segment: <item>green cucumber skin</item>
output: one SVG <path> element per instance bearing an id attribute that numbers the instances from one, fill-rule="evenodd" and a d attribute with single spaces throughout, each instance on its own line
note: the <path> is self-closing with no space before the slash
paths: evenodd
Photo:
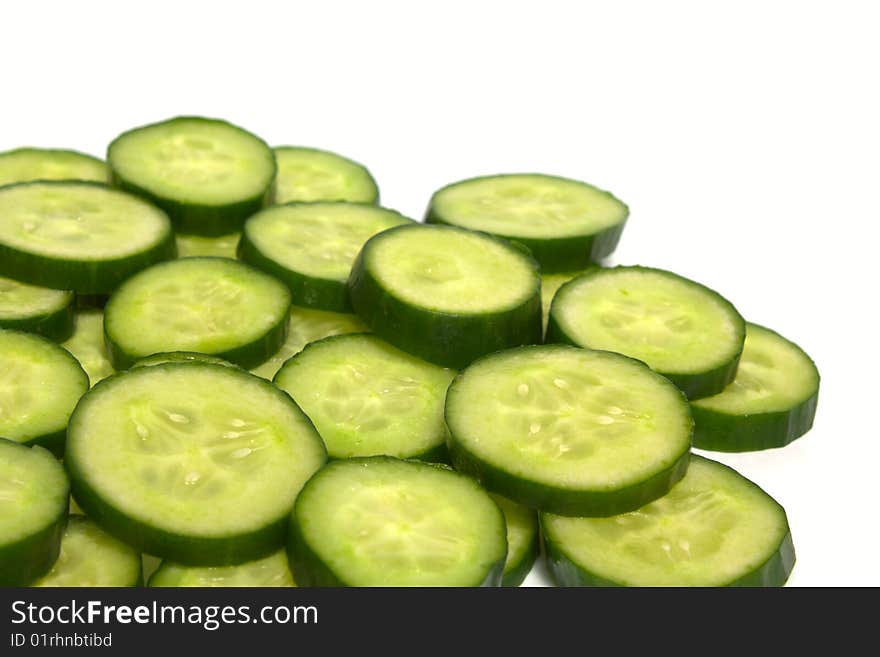
<path id="1" fill-rule="evenodd" d="M 166 212 L 179 232 L 203 236 L 219 236 L 240 230 L 246 218 L 270 204 L 274 193 L 274 182 L 259 194 L 236 203 L 217 206 L 183 202 L 155 194 L 120 176 L 113 166 L 111 152 L 114 145 L 128 134 L 149 126 L 139 126 L 123 133 L 113 140 L 108 147 L 106 160 L 111 172 L 111 181 L 114 186 L 134 194 L 149 201 Z M 249 135 L 262 142 L 274 160 L 274 152 L 264 141 L 238 126 L 222 121 L 228 125 Z M 196 120 L 217 121 L 196 116 L 181 116 L 164 122 Z M 275 170 L 277 174 L 277 164 Z"/>
<path id="2" fill-rule="evenodd" d="M 540 265 L 542 273 L 556 273 L 568 271 L 582 270 L 594 265 L 614 252 L 618 244 L 626 222 L 623 222 L 591 235 L 582 235 L 549 239 L 541 239 L 499 235 L 498 236 L 526 247 Z M 449 225 L 456 225 L 446 222 L 430 208 L 425 219 L 426 223 Z"/>
<path id="3" fill-rule="evenodd" d="M 530 572 L 539 555 L 540 547 L 539 532 L 536 530 L 533 540 L 518 562 L 512 565 L 503 575 L 501 586 L 506 587 L 519 587 L 523 582 Z"/>
<path id="4" fill-rule="evenodd" d="M 278 323 L 263 336 L 252 342 L 223 352 L 206 354 L 226 361 L 245 369 L 250 369 L 264 362 L 279 350 L 286 341 L 289 329 L 289 307 L 287 312 L 281 317 Z M 104 337 L 107 349 L 111 362 L 116 370 L 128 369 L 137 362 L 153 355 L 138 354 L 127 351 L 108 334 L 106 317 L 113 312 L 114 305 L 112 297 L 105 307 Z M 199 259 L 211 259 L 228 261 L 224 258 L 220 258 L 200 255 Z"/>
<path id="5" fill-rule="evenodd" d="M 755 451 L 783 447 L 804 435 L 812 428 L 818 401 L 818 389 L 811 397 L 789 410 L 748 415 L 733 415 L 692 405 L 692 412 L 695 423 L 693 443 L 695 448 L 721 452 L 736 452 Z"/>
<path id="6" fill-rule="evenodd" d="M 68 509 L 65 507 L 54 522 L 32 534 L 24 537 L 12 544 L 0 547 L 0 587 L 26 586 L 49 572 L 60 554 L 61 539 L 64 533 L 68 519 Z"/>
<path id="7" fill-rule="evenodd" d="M 351 586 L 333 572 L 308 545 L 303 537 L 296 520 L 296 510 L 290 517 L 287 547 L 288 559 L 298 587 L 345 587 Z M 474 583 L 473 587 L 497 587 L 502 585 L 505 558 L 503 558 L 492 567 L 484 580 L 478 583 Z"/>
<path id="8" fill-rule="evenodd" d="M 782 587 L 788 579 L 793 569 L 796 558 L 790 531 L 788 532 L 778 548 L 768 560 L 752 571 L 722 586 L 728 587 Z M 552 577 L 557 586 L 564 587 L 626 587 L 626 584 L 604 578 L 577 565 L 551 540 L 544 534 L 544 539 L 547 564 Z"/>
<path id="9" fill-rule="evenodd" d="M 688 399 L 697 399 L 717 394 L 730 384 L 735 377 L 745 340 L 745 321 L 733 305 L 718 293 L 701 284 L 668 271 L 642 266 L 627 266 L 626 269 L 650 272 L 659 272 L 679 279 L 691 285 L 698 286 L 719 300 L 733 312 L 739 319 L 738 337 L 739 349 L 731 359 L 708 371 L 696 374 L 682 374 L 657 371 L 671 381 L 684 392 Z M 562 343 L 585 347 L 564 331 L 556 319 L 552 304 L 544 343 Z M 596 268 L 584 273 L 561 286 L 554 297 L 554 304 L 563 288 L 582 277 L 609 270 L 604 268 Z"/>
<path id="10" fill-rule="evenodd" d="M 24 282 L 54 289 L 71 290 L 84 295 L 99 295 L 108 294 L 127 278 L 137 272 L 159 262 L 177 257 L 173 231 L 169 230 L 164 240 L 147 251 L 112 260 L 105 260 L 86 263 L 81 261 L 22 252 L 0 244 L 0 274 Z M 43 185 L 77 185 L 109 188 L 101 183 L 85 181 L 40 181 L 32 183 L 19 183 L 18 185 L 38 184 Z"/>
<path id="11" fill-rule="evenodd" d="M 71 293 L 65 306 L 55 311 L 36 316 L 17 319 L 0 320 L 0 329 L 8 329 L 39 334 L 57 342 L 62 342 L 68 339 L 74 331 L 75 296 Z"/>
<path id="12" fill-rule="evenodd" d="M 288 286 L 295 304 L 301 306 L 329 311 L 351 313 L 352 308 L 348 293 L 347 281 L 335 280 L 312 277 L 287 269 L 265 256 L 254 246 L 245 229 L 238 246 L 238 259 L 278 279 Z"/>
<path id="13" fill-rule="evenodd" d="M 384 231 L 369 239 L 355 261 L 348 283 L 349 294 L 354 310 L 374 333 L 398 348 L 436 364 L 460 370 L 481 356 L 504 349 L 541 342 L 543 327 L 540 285 L 536 286 L 534 294 L 519 305 L 508 309 L 491 313 L 466 315 L 438 312 L 414 306 L 389 294 L 366 268 L 364 254 L 369 250 L 370 242 L 388 231 Z M 520 255 L 527 255 L 514 246 L 514 250 Z M 510 247 L 510 243 L 493 237 L 500 242 Z M 388 229 L 394 231 L 407 226 Z M 532 260 L 537 273 L 537 263 Z"/>
<path id="14" fill-rule="evenodd" d="M 687 450 L 667 468 L 646 480 L 632 485 L 624 489 L 610 493 L 571 490 L 516 477 L 493 465 L 479 459 L 461 445 L 451 433 L 448 447 L 453 465 L 457 470 L 474 478 L 487 489 L 521 504 L 553 513 L 557 515 L 583 517 L 607 517 L 635 510 L 664 495 L 686 474 L 690 454 Z"/>

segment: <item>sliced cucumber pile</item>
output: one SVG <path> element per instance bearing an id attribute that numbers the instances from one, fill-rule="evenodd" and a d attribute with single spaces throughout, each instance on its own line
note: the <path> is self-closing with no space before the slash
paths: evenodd
<path id="1" fill-rule="evenodd" d="M 780 586 L 786 582 L 794 564 L 795 556 L 785 511 L 777 502 L 752 482 L 720 463 L 694 456 L 686 476 L 664 497 L 636 511 L 609 518 L 571 518 L 542 513 L 541 523 L 550 569 L 557 582 L 564 586 Z"/>
<path id="2" fill-rule="evenodd" d="M 372 335 L 353 334 L 331 337 L 312 343 L 286 363 L 275 376 L 274 383 L 289 394 L 312 420 L 324 440 L 331 458 L 383 455 L 430 460 L 445 460 L 446 428 L 443 415 L 445 394 L 455 372 L 410 356 Z"/>
<path id="3" fill-rule="evenodd" d="M 800 347 L 767 328 L 749 323 L 746 327 L 745 344 L 736 375 L 732 383 L 719 394 L 691 402 L 695 423 L 694 446 L 704 449 L 729 452 L 758 450 L 783 446 L 803 435 L 812 427 L 818 400 L 820 375 L 814 363 Z"/>
<path id="4" fill-rule="evenodd" d="M 498 495 L 492 495 L 493 499 L 503 512 L 506 521 L 508 552 L 503 574 L 502 585 L 508 587 L 516 587 L 522 583 L 530 571 L 539 554 L 539 535 L 537 514 L 533 510 L 518 504 Z"/>
<path id="5" fill-rule="evenodd" d="M 0 586 L 24 586 L 47 573 L 58 557 L 68 514 L 69 480 L 60 464 L 45 448 L 26 446 L 0 438 Z"/>
<path id="6" fill-rule="evenodd" d="M 251 217 L 246 222 L 239 247 L 239 258 L 285 282 L 288 286 L 297 305 L 339 312 L 351 311 L 351 306 L 348 298 L 347 283 L 353 262 L 366 241 L 375 234 L 390 228 L 413 222 L 394 211 L 369 205 L 349 203 L 295 203 L 271 207 Z"/>
<path id="7" fill-rule="evenodd" d="M 176 244 L 178 257 L 188 257 L 209 256 L 235 259 L 240 238 L 240 233 L 236 232 L 232 234 L 209 237 L 194 235 L 189 235 L 178 233 L 176 237 Z"/>
<path id="8" fill-rule="evenodd" d="M 311 586 L 520 586 L 544 550 L 552 577 L 561 585 L 778 585 L 787 581 L 795 556 L 784 510 L 758 488 L 726 467 L 690 454 L 692 447 L 731 452 L 782 447 L 812 428 L 819 390 L 819 370 L 801 348 L 772 331 L 745 321 L 729 301 L 699 283 L 650 267 L 601 265 L 620 239 L 630 209 L 609 193 L 577 180 L 541 174 L 490 175 L 451 183 L 432 195 L 424 224 L 379 206 L 379 187 L 366 167 L 333 152 L 294 146 L 271 148 L 261 138 L 223 120 L 184 116 L 131 129 L 109 144 L 106 162 L 72 151 L 26 148 L 0 153 L 0 586 Z"/>
<path id="9" fill-rule="evenodd" d="M 367 241 L 352 270 L 349 284 L 352 306 L 372 331 L 395 346 L 424 359 L 447 367 L 462 368 L 480 356 L 503 349 L 541 341 L 541 314 L 540 279 L 536 263 L 525 253 L 507 242 L 487 235 L 449 226 L 399 226 L 378 234 Z"/>
<path id="10" fill-rule="evenodd" d="M 52 181 L 18 184 L 0 188 L 0 273 L 16 280 L 58 289 L 69 289 L 86 294 L 102 294 L 110 292 L 125 278 L 145 267 L 174 256 L 173 237 L 168 217 L 159 209 L 135 197 L 97 183 Z"/>
<path id="11" fill-rule="evenodd" d="M 0 328 L 20 330 L 38 333 L 56 341 L 64 340 L 71 336 L 74 326 L 74 315 L 75 299 L 72 292 L 34 286 L 0 276 Z"/>
<path id="12" fill-rule="evenodd" d="M 252 373 L 271 380 L 286 361 L 299 352 L 309 343 L 328 337 L 341 334 L 367 332 L 368 329 L 357 316 L 353 314 L 323 311 L 295 306 L 291 307 L 289 326 L 287 337 L 281 348 L 271 357 L 263 363 L 251 369 Z"/>
<path id="13" fill-rule="evenodd" d="M 317 149 L 303 147 L 284 146 L 274 148 L 278 170 L 275 182 L 274 202 L 280 204 L 294 202 L 340 201 L 374 204 L 379 202 L 379 191 L 375 181 L 370 173 L 364 166 L 335 153 Z"/>
<path id="14" fill-rule="evenodd" d="M 179 362 L 132 369 L 101 382 L 83 397 L 70 422 L 65 462 L 72 479 L 74 495 L 82 510 L 113 534 L 143 552 L 191 565 L 226 565 L 264 556 L 282 545 L 287 518 L 301 486 L 323 464 L 326 454 L 322 441 L 309 420 L 285 393 L 263 380 L 236 368 L 196 362 Z"/>
<path id="15" fill-rule="evenodd" d="M 133 549 L 105 532 L 93 522 L 81 515 L 71 515 L 61 541 L 60 553 L 49 573 L 31 585 L 38 587 L 133 587 L 143 584 L 141 555 Z"/>
<path id="16" fill-rule="evenodd" d="M 561 345 L 546 345 L 505 351 L 482 358 L 463 371 L 449 388 L 445 410 L 452 461 L 457 468 L 478 478 L 488 489 L 524 505 L 571 516 L 607 516 L 633 510 L 667 493 L 686 471 L 693 425 L 688 403 L 676 387 L 641 363 L 615 353 L 585 350 Z"/>
<path id="17" fill-rule="evenodd" d="M 74 151 L 60 149 L 21 148 L 0 153 L 0 186 L 23 182 L 29 182 L 39 180 L 77 180 L 109 183 L 109 170 L 104 162 L 91 156 Z"/>
<path id="18" fill-rule="evenodd" d="M 80 398 L 89 388 L 89 377 L 71 354 L 48 339 L 32 334 L 0 329 L 0 436 L 17 442 L 39 444 L 57 453 L 62 453 L 69 418 Z"/>
<path id="19" fill-rule="evenodd" d="M 516 241 L 528 247 L 545 272 L 551 272 L 582 269 L 614 252 L 629 213 L 628 207 L 610 194 L 585 183 L 558 177 L 535 174 L 512 174 L 469 179 L 449 185 L 433 194 L 427 214 L 427 222 L 448 224 L 490 233 Z"/>
<path id="20" fill-rule="evenodd" d="M 205 567 L 187 566 L 171 562 L 163 562 L 150 578 L 148 583 L 149 587 L 292 587 L 296 585 L 289 567 L 286 551 L 282 549 L 266 557 L 252 561 L 230 566 Z"/>
<path id="21" fill-rule="evenodd" d="M 113 296 L 105 308 L 105 332 L 111 359 L 117 369 L 124 369 L 140 359 L 155 353 L 174 351 L 196 351 L 217 356 L 245 367 L 258 365 L 280 348 L 286 337 L 291 296 L 285 286 L 275 279 L 241 263 L 227 259 L 202 257 L 181 259 L 160 264 L 142 272 L 125 282 Z"/>
<path id="22" fill-rule="evenodd" d="M 501 581 L 507 551 L 504 515 L 492 499 L 471 479 L 441 466 L 386 457 L 372 457 L 335 461 L 324 467 L 304 487 L 297 500 L 291 523 L 288 547 L 292 568 L 300 585 L 361 586 L 498 586 Z"/>
<path id="23" fill-rule="evenodd" d="M 115 183 L 123 189 L 143 196 L 168 213 L 178 230 L 184 233 L 200 235 L 224 235 L 239 229 L 245 219 L 267 203 L 276 173 L 276 165 L 273 151 L 256 136 L 225 121 L 196 117 L 180 117 L 134 129 L 117 137 L 108 148 L 107 159 Z"/>
<path id="24" fill-rule="evenodd" d="M 617 267 L 607 269 L 595 269 L 574 279 L 559 289 L 552 303 L 547 334 L 547 342 L 564 342 L 588 348 L 615 351 L 639 359 L 674 382 L 692 399 L 717 394 L 734 379 L 746 334 L 744 320 L 730 302 L 705 286 L 666 271 L 642 267 Z"/>
<path id="25" fill-rule="evenodd" d="M 80 308 L 75 313 L 73 334 L 61 345 L 74 356 L 86 372 L 92 386 L 115 372 L 106 349 L 103 330 L 104 318 L 102 310 L 93 308 Z"/>

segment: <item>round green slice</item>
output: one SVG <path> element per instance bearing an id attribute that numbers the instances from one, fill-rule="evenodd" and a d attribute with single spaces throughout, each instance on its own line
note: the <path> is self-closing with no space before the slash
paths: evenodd
<path id="1" fill-rule="evenodd" d="M 339 313 L 292 306 L 290 316 L 289 329 L 285 342 L 277 352 L 263 363 L 251 369 L 252 373 L 271 380 L 286 361 L 299 352 L 309 343 L 334 335 L 365 332 L 369 330 L 355 314 Z"/>
<path id="2" fill-rule="evenodd" d="M 547 342 L 564 342 L 588 348 L 619 352 L 642 361 L 674 382 L 692 399 L 718 393 L 733 380 L 742 349 L 745 333 L 745 322 L 731 303 L 705 286 L 667 271 L 642 267 L 617 267 L 591 270 L 561 287 L 553 299 L 547 333 Z"/>
<path id="3" fill-rule="evenodd" d="M 508 587 L 516 587 L 521 585 L 536 561 L 539 551 L 539 535 L 537 515 L 535 511 L 497 495 L 491 495 L 502 511 L 506 520 L 508 551 L 504 571 L 502 585 Z"/>
<path id="4" fill-rule="evenodd" d="M 59 289 L 70 289 L 83 294 L 108 294 L 125 278 L 150 265 L 174 256 L 173 236 L 168 218 L 161 210 L 133 196 L 97 183 L 51 181 L 18 184 L 0 188 L 0 274 L 33 284 Z"/>
<path id="5" fill-rule="evenodd" d="M 450 433 L 449 448 L 455 468 L 475 476 L 490 490 L 526 506 L 574 516 L 607 516 L 635 509 L 665 494 L 686 472 L 693 424 L 687 400 L 675 386 L 640 362 L 615 353 L 586 350 L 562 345 L 545 345 L 504 351 L 482 358 L 463 371 L 448 389 L 445 416 Z"/>
<path id="6" fill-rule="evenodd" d="M 325 462 L 326 454 L 323 443 L 309 420 L 286 394 L 264 380 L 236 368 L 188 361 L 136 368 L 103 381 L 84 396 L 71 419 L 65 458 L 78 504 L 105 529 L 141 551 L 183 563 L 195 565 L 228 565 L 261 557 L 282 546 L 286 522 L 302 484 Z"/>
<path id="7" fill-rule="evenodd" d="M 108 148 L 107 160 L 115 183 L 121 187 L 147 198 L 167 212 L 180 232 L 203 235 L 224 235 L 239 229 L 245 219 L 265 205 L 271 194 L 271 187 L 276 174 L 276 165 L 273 152 L 261 139 L 239 127 L 222 120 L 197 117 L 179 117 L 136 128 L 117 137 Z"/>
<path id="8" fill-rule="evenodd" d="M 297 500 L 291 525 L 288 549 L 292 568 L 300 586 L 499 586 L 506 554 L 506 534 L 503 514 L 489 496 L 471 479 L 442 466 L 387 457 L 371 457 L 334 461 L 321 470 L 306 484 Z"/>
<path id="9" fill-rule="evenodd" d="M 239 250 L 239 257 L 244 261 L 275 276 L 287 284 L 297 305 L 338 312 L 351 311 L 351 306 L 348 298 L 347 283 L 353 262 L 366 241 L 375 234 L 387 229 L 412 222 L 395 211 L 370 205 L 350 203 L 296 203 L 271 207 L 253 216 L 246 222 Z"/>
<path id="10" fill-rule="evenodd" d="M 139 586 L 142 582 L 142 568 L 141 555 L 132 548 L 106 533 L 96 524 L 82 515 L 71 515 L 62 538 L 60 553 L 57 560 L 47 574 L 31 585 L 38 587 L 130 587 Z"/>
<path id="11" fill-rule="evenodd" d="M 266 557 L 240 564 L 228 566 L 206 567 L 187 566 L 171 562 L 164 561 L 149 579 L 149 587 L 292 587 L 296 585 L 288 564 L 286 551 L 282 549 Z"/>
<path id="12" fill-rule="evenodd" d="M 509 242 L 488 235 L 449 226 L 411 224 L 384 231 L 369 239 L 359 255 L 349 278 L 350 297 L 355 310 L 372 331 L 395 346 L 429 361 L 448 367 L 461 368 L 483 355 L 501 349 L 537 342 L 541 339 L 540 279 L 536 262 L 526 253 Z"/>
<path id="13" fill-rule="evenodd" d="M 331 458 L 383 455 L 430 460 L 444 460 L 446 432 L 443 413 L 446 390 L 455 372 L 416 358 L 393 347 L 375 336 L 364 334 L 333 336 L 313 343 L 284 364 L 274 378 L 274 383 L 290 394 L 313 422 L 324 440 Z"/>
<path id="14" fill-rule="evenodd" d="M 274 199 L 276 203 L 334 201 L 341 201 L 376 204 L 379 200 L 379 191 L 375 181 L 370 173 L 364 166 L 333 152 L 303 147 L 283 146 L 274 148 L 278 169 L 275 185 Z"/>
<path id="15" fill-rule="evenodd" d="M 69 482 L 62 466 L 49 452 L 39 447 L 30 447 L 0 438 L 0 586 L 24 586 L 48 572 L 58 556 L 68 513 Z"/>
<path id="16" fill-rule="evenodd" d="M 235 259 L 240 236 L 239 231 L 228 235 L 224 235 L 208 237 L 196 235 L 177 234 L 175 238 L 178 257 L 188 257 L 209 256 Z"/>
<path id="17" fill-rule="evenodd" d="M 63 348 L 45 338 L 32 334 L 0 329 L 0 436 L 21 443 L 37 443 L 59 453 L 63 450 L 65 433 L 69 418 L 81 396 L 89 389 L 89 378 L 72 355 Z"/>
<path id="18" fill-rule="evenodd" d="M 749 322 L 746 326 L 745 344 L 734 381 L 717 395 L 693 401 L 692 407 L 695 423 L 694 446 L 704 449 L 732 452 L 758 450 L 783 446 L 804 435 L 812 426 L 817 406 L 820 376 L 815 364 L 800 347 L 771 330 Z"/>
<path id="19" fill-rule="evenodd" d="M 178 351 L 194 351 L 216 356 L 247 368 L 261 363 L 278 350 L 285 340 L 291 296 L 283 284 L 270 276 L 239 262 L 224 258 L 198 257 L 166 262 L 144 271 L 125 282 L 113 296 L 105 308 L 105 332 L 112 361 L 118 369 L 124 369 L 140 359 L 155 353 Z"/>
<path id="20" fill-rule="evenodd" d="M 66 349 L 76 358 L 86 372 L 92 385 L 114 373 L 113 367 L 106 349 L 103 330 L 104 318 L 102 310 L 93 308 L 81 308 L 76 311 L 74 322 L 74 333 L 61 345 Z"/>
<path id="21" fill-rule="evenodd" d="M 0 328 L 13 329 L 38 333 L 54 340 L 63 340 L 70 336 L 74 327 L 74 312 L 75 298 L 72 292 L 31 285 L 0 276 Z"/>
<path id="22" fill-rule="evenodd" d="M 23 182 L 29 182 L 39 180 L 79 180 L 101 182 L 109 182 L 109 171 L 105 163 L 94 157 L 74 151 L 61 149 L 27 148 L 21 148 L 0 153 L 0 186 Z"/>
<path id="23" fill-rule="evenodd" d="M 580 269 L 610 254 L 617 245 L 629 212 L 627 206 L 609 193 L 581 181 L 540 174 L 510 174 L 475 178 L 453 183 L 433 194 L 427 214 L 427 222 L 448 224 L 486 232 L 519 242 L 529 248 L 546 273 Z"/>
<path id="24" fill-rule="evenodd" d="M 794 567 L 795 555 L 785 511 L 779 504 L 756 485 L 727 466 L 693 455 L 687 474 L 667 495 L 636 511 L 608 518 L 572 518 L 543 513 L 540 519 L 550 570 L 558 584 L 565 586 L 782 586 Z"/>

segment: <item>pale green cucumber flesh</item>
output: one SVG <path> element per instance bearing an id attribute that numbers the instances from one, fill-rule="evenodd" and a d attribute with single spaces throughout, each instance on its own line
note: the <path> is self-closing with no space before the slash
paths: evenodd
<path id="1" fill-rule="evenodd" d="M 279 204 L 295 202 L 345 201 L 349 202 L 370 203 L 378 202 L 379 193 L 375 182 L 368 170 L 358 163 L 331 152 L 302 147 L 275 147 L 274 151 L 278 169 L 275 185 L 274 201 Z"/>
<path id="2" fill-rule="evenodd" d="M 505 580 L 505 585 L 519 585 L 520 581 L 507 583 L 508 576 L 518 579 L 528 573 L 537 555 L 538 547 L 538 524 L 537 515 L 534 510 L 513 502 L 506 498 L 493 494 L 492 498 L 501 509 L 504 515 L 507 529 L 507 539 L 508 549 L 504 572 Z"/>
<path id="3" fill-rule="evenodd" d="M 23 182 L 42 180 L 85 180 L 105 183 L 109 181 L 109 171 L 105 163 L 94 157 L 73 151 L 57 149 L 23 148 L 0 153 L 0 186 Z"/>
<path id="4" fill-rule="evenodd" d="M 81 515 L 71 515 L 62 538 L 60 554 L 51 571 L 32 585 L 39 587 L 128 587 L 137 586 L 142 580 L 142 570 L 141 556 L 134 549 L 109 535 L 92 521 Z"/>
<path id="5" fill-rule="evenodd" d="M 491 498 L 470 479 L 441 466 L 381 457 L 336 461 L 327 466 L 307 484 L 297 501 L 293 524 L 306 549 L 346 586 L 476 586 L 489 579 L 498 584 L 506 553 L 506 535 L 503 515 Z M 311 573 L 302 573 L 295 561 L 293 565 L 298 582 Z"/>
<path id="6" fill-rule="evenodd" d="M 74 333 L 61 345 L 74 356 L 86 372 L 92 385 L 113 374 L 114 370 L 105 346 L 104 333 L 104 320 L 103 311 L 99 309 L 82 308 L 77 310 L 74 321 Z"/>
<path id="7" fill-rule="evenodd" d="M 240 233 L 236 232 L 226 235 L 210 237 L 177 233 L 175 237 L 178 258 L 190 257 L 209 256 L 235 259 L 236 251 L 240 237 Z"/>
<path id="8" fill-rule="evenodd" d="M 315 424 L 333 458 L 347 458 L 357 456 L 390 455 L 404 458 L 417 457 L 443 447 L 446 434 L 443 412 L 446 389 L 456 372 L 426 362 L 404 353 L 372 335 L 357 334 L 331 337 L 311 344 L 284 365 L 274 378 L 275 384 L 290 394 Z"/>
<path id="9" fill-rule="evenodd" d="M 154 587 L 292 587 L 296 585 L 290 570 L 285 549 L 263 558 L 231 566 L 203 567 L 189 566 L 164 561 L 149 579 L 149 586 Z"/>

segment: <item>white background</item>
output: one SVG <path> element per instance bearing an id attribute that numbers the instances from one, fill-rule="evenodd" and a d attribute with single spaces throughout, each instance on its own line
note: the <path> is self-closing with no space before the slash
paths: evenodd
<path id="1" fill-rule="evenodd" d="M 432 190 L 459 178 L 499 172 L 538 171 L 581 178 L 612 191 L 631 206 L 631 218 L 614 261 L 660 266 L 696 279 L 725 294 L 747 318 L 768 325 L 801 344 L 815 358 L 823 377 L 817 422 L 811 434 L 781 451 L 719 457 L 759 483 L 788 509 L 798 557 L 791 585 L 880 585 L 880 533 L 877 502 L 880 463 L 877 259 L 880 215 L 879 17 L 870 2 L 607 2 L 306 2 L 176 3 L 10 2 L 0 23 L 0 150 L 23 145 L 71 147 L 101 155 L 114 135 L 132 126 L 185 113 L 227 117 L 276 144 L 306 144 L 336 150 L 368 164 L 379 181 L 384 204 L 420 217 Z"/>

